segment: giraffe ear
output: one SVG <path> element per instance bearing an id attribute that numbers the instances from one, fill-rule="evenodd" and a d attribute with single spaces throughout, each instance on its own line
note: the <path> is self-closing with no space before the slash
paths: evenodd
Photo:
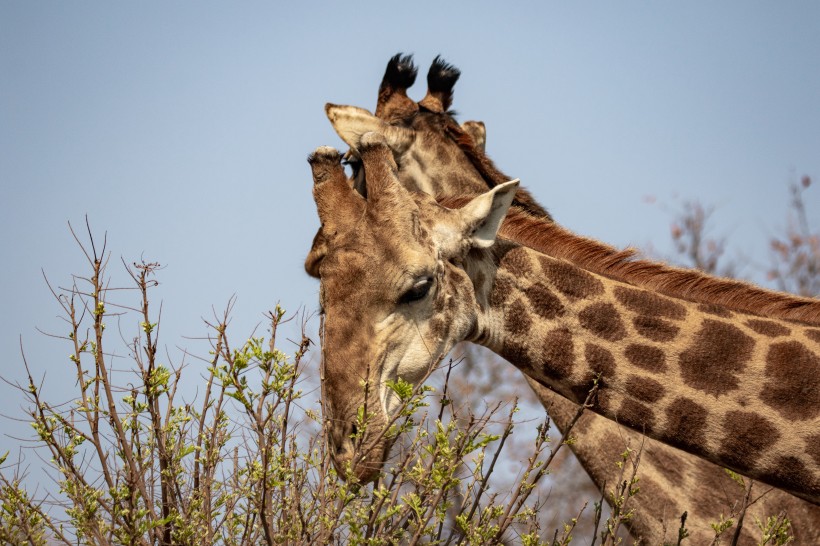
<path id="1" fill-rule="evenodd" d="M 356 151 L 360 147 L 362 136 L 370 131 L 384 135 L 387 144 L 395 154 L 402 154 L 409 148 L 415 137 L 415 131 L 406 127 L 390 125 L 364 109 L 356 107 L 327 104 L 324 109 L 334 129 L 343 141 Z"/>
<path id="2" fill-rule="evenodd" d="M 519 184 L 519 178 L 496 186 L 491 190 L 475 198 L 459 211 L 462 225 L 462 234 L 472 248 L 490 248 L 495 242 L 498 232 L 512 202 Z"/>

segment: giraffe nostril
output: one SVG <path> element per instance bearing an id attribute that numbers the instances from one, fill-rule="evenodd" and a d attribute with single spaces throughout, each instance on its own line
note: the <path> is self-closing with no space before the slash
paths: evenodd
<path id="1" fill-rule="evenodd" d="M 357 425 L 351 421 L 341 421 L 334 424 L 331 434 L 331 453 L 334 459 L 340 462 L 352 458 L 354 450 L 354 446 L 358 431 Z"/>

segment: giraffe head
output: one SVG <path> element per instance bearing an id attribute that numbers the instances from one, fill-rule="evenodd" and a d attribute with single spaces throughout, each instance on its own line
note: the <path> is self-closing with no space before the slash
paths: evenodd
<path id="1" fill-rule="evenodd" d="M 336 132 L 350 147 L 357 189 L 361 190 L 361 173 L 358 167 L 357 152 L 362 135 L 368 132 L 377 132 L 383 134 L 394 155 L 398 167 L 399 177 L 404 185 L 432 195 L 468 193 L 491 187 L 507 178 L 493 180 L 495 173 L 484 172 L 487 168 L 476 155 L 481 153 L 474 139 L 477 131 L 459 125 L 448 110 L 452 103 L 454 86 L 460 75 L 460 71 L 439 57 L 435 58 L 427 74 L 428 91 L 421 101 L 415 102 L 407 96 L 407 90 L 415 81 L 417 70 L 410 56 L 399 54 L 390 59 L 380 86 L 375 115 L 362 108 L 330 104 L 326 105 L 326 112 Z"/>
<path id="2" fill-rule="evenodd" d="M 448 110 L 452 103 L 454 86 L 460 74 L 459 70 L 438 57 L 434 60 L 427 75 L 428 91 L 421 101 L 415 102 L 407 96 L 407 89 L 415 82 L 417 71 L 411 56 L 396 54 L 388 63 L 379 90 L 375 116 L 365 109 L 352 106 L 326 105 L 326 112 L 336 132 L 352 148 L 346 157 L 352 168 L 353 174 L 351 183 L 359 193 L 365 196 L 367 191 L 359 151 L 361 136 L 368 132 L 376 132 L 383 135 L 393 155 L 399 181 L 405 188 L 433 195 L 459 196 L 477 194 L 511 179 L 499 171 L 485 153 L 486 132 L 483 122 L 469 121 L 459 125 Z M 311 276 L 318 277 L 319 264 L 326 251 L 324 234 L 319 230 L 305 262 L 305 269 Z M 519 188 L 514 202 L 538 216 L 549 217 L 547 211 L 537 203 L 526 190 Z"/>
<path id="3" fill-rule="evenodd" d="M 468 337 L 475 326 L 476 306 L 472 283 L 459 264 L 470 250 L 491 247 L 517 188 L 517 180 L 500 185 L 475 198 L 460 209 L 445 209 L 427 194 L 410 192 L 398 182 L 395 159 L 382 134 L 364 133 L 356 146 L 365 172 L 366 199 L 354 189 L 344 173 L 339 153 L 328 147 L 319 148 L 309 159 L 314 177 L 314 197 L 326 242 L 326 254 L 320 265 L 320 297 L 324 315 L 323 348 L 323 396 L 334 463 L 343 477 L 349 464 L 355 478 L 363 482 L 375 478 L 386 458 L 393 441 L 382 432 L 399 403 L 387 384 L 400 378 L 414 385 L 458 342 Z M 360 429 L 364 415 L 366 429 Z"/>

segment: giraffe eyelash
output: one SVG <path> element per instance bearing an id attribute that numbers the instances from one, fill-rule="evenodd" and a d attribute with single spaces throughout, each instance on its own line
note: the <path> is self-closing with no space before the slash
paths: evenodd
<path id="1" fill-rule="evenodd" d="M 435 281 L 434 276 L 426 276 L 416 281 L 412 287 L 403 294 L 399 300 L 400 304 L 410 303 L 424 299 L 429 293 Z"/>

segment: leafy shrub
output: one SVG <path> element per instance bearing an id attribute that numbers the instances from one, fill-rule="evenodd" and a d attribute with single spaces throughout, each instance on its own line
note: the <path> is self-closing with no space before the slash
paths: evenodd
<path id="1" fill-rule="evenodd" d="M 510 539 L 526 544 L 544 543 L 537 515 L 545 500 L 531 495 L 568 437 L 551 443 L 545 420 L 520 472 L 505 495 L 491 490 L 498 460 L 515 427 L 517 403 L 497 404 L 477 415 L 452 401 L 446 380 L 440 393 L 425 385 L 415 389 L 400 381 L 390 386 L 404 403 L 384 433 L 400 435 L 399 447 L 377 483 L 357 486 L 338 479 L 330 461 L 315 393 L 315 369 L 308 373 L 311 342 L 302 323 L 302 336 L 287 353 L 280 348 L 276 335 L 289 319 L 279 306 L 268 314 L 268 338 L 253 336 L 236 346 L 229 334 L 230 309 L 206 325 L 211 351 L 194 365 L 163 364 L 157 344 L 159 321 L 150 297 L 160 266 L 145 260 L 125 267 L 134 284 L 131 290 L 111 287 L 106 271 L 109 254 L 92 240 L 81 248 L 88 260 L 88 275 L 75 277 L 70 289 L 51 289 L 68 325 L 68 333 L 58 336 L 70 349 L 68 358 L 76 374 L 76 393 L 72 401 L 57 403 L 47 400 L 26 361 L 27 382 L 19 387 L 29 401 L 29 417 L 41 447 L 48 451 L 59 489 L 31 499 L 20 476 L 0 472 L 0 542 L 36 544 L 299 544 L 490 543 Z M 125 370 L 113 360 L 118 345 L 105 327 L 115 320 L 136 332 L 126 347 L 130 361 Z M 551 544 L 568 544 L 577 520 L 571 520 L 552 533 Z M 202 382 L 196 402 L 183 402 L 179 393 L 183 381 Z M 500 435 L 487 432 L 489 423 L 502 426 Z M 360 431 L 366 427 L 367 414 L 363 411 Z"/>

